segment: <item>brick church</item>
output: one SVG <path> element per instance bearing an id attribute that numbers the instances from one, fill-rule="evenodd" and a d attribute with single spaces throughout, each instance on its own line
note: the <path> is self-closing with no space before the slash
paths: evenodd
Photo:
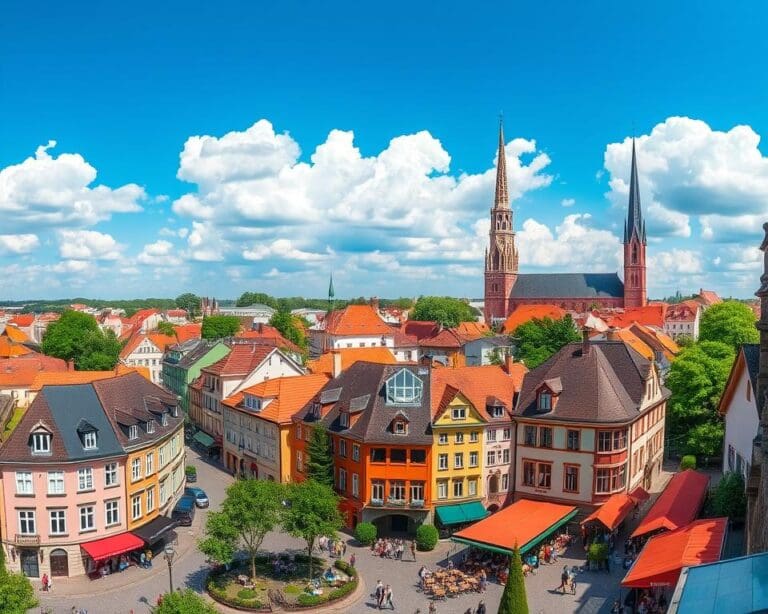
<path id="1" fill-rule="evenodd" d="M 503 126 L 500 126 L 495 194 L 493 207 L 491 211 L 490 243 L 485 256 L 485 288 L 484 293 L 486 322 L 492 323 L 503 320 L 520 305 L 542 304 L 555 305 L 568 310 L 585 311 L 591 308 L 628 308 L 646 306 L 646 231 L 641 209 L 635 149 L 633 142 L 628 212 L 624 230 L 624 282 L 617 273 L 578 273 L 524 274 L 518 273 L 518 251 L 516 246 L 512 211 L 510 207 L 508 191 Z"/>

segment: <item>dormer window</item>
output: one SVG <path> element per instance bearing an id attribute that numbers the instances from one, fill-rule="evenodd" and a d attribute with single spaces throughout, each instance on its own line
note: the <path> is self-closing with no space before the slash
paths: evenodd
<path id="1" fill-rule="evenodd" d="M 262 408 L 261 401 L 258 397 L 256 397 L 250 395 L 246 395 L 244 401 L 244 405 L 248 408 L 259 412 Z"/>
<path id="2" fill-rule="evenodd" d="M 504 407 L 499 405 L 489 406 L 489 412 L 493 418 L 500 418 L 504 417 Z"/>
<path id="3" fill-rule="evenodd" d="M 178 417 L 178 408 L 177 406 L 173 406 L 171 409 L 171 414 L 174 418 Z"/>
<path id="4" fill-rule="evenodd" d="M 31 434 L 31 446 L 33 454 L 51 454 L 51 434 L 47 432 L 36 432 Z"/>
<path id="5" fill-rule="evenodd" d="M 340 422 L 340 426 L 343 428 L 349 428 L 349 414 L 345 412 L 342 412 L 339 417 Z"/>
<path id="6" fill-rule="evenodd" d="M 138 438 L 138 426 L 136 425 L 133 425 L 129 426 L 128 434 L 129 440 L 134 440 Z"/>
<path id="7" fill-rule="evenodd" d="M 386 381 L 386 400 L 388 404 L 420 404 L 423 394 L 423 382 L 410 371 L 406 369 L 402 369 Z"/>
<path id="8" fill-rule="evenodd" d="M 83 433 L 83 448 L 86 450 L 92 450 L 96 449 L 97 445 L 97 435 L 95 431 L 92 431 Z"/>
<path id="9" fill-rule="evenodd" d="M 167 426 L 168 424 L 168 416 L 167 412 L 163 412 L 161 416 L 161 422 L 162 426 Z"/>
<path id="10" fill-rule="evenodd" d="M 149 435 L 150 434 L 155 432 L 155 421 L 153 420 L 149 420 L 146 424 L 146 431 Z"/>
<path id="11" fill-rule="evenodd" d="M 548 391 L 542 391 L 539 395 L 539 401 L 538 405 L 539 411 L 550 411 L 552 408 L 552 394 Z"/>
<path id="12" fill-rule="evenodd" d="M 407 423 L 401 420 L 398 420 L 393 423 L 393 433 L 399 435 L 406 435 L 408 431 Z"/>
<path id="13" fill-rule="evenodd" d="M 452 420 L 465 420 L 467 416 L 467 407 L 452 407 Z"/>

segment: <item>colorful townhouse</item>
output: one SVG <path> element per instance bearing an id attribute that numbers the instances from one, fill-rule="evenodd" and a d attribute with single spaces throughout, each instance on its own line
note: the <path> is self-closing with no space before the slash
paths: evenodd
<path id="1" fill-rule="evenodd" d="M 222 342 L 199 339 L 190 339 L 182 343 L 172 345 L 168 348 L 163 358 L 162 367 L 162 385 L 180 398 L 180 405 L 185 412 L 189 412 L 189 386 L 200 374 L 201 369 L 210 365 L 221 359 L 229 353 L 230 348 Z"/>
<path id="2" fill-rule="evenodd" d="M 604 503 L 612 494 L 632 491 L 638 487 L 648 489 L 661 470 L 666 404 L 669 393 L 661 384 L 656 365 L 622 341 L 590 341 L 585 332 L 582 343 L 569 344 L 525 376 L 514 415 L 517 430 L 515 467 L 516 475 L 515 497 L 566 503 L 588 507 Z"/>
<path id="3" fill-rule="evenodd" d="M 151 514 L 139 521 L 133 517 L 131 501 L 137 486 L 131 474 L 132 457 L 131 442 L 146 440 L 152 430 L 150 419 L 129 425 L 122 414 L 133 414 L 146 403 L 159 428 L 167 435 L 180 434 L 184 422 L 173 399 L 135 372 L 89 384 L 44 386 L 0 450 L 0 532 L 8 568 L 34 578 L 47 574 L 51 577 L 91 574 L 106 565 L 116 565 L 119 555 L 157 546 L 155 535 L 163 536 L 174 524 L 166 518 L 150 520 Z M 183 489 L 183 471 L 175 496 Z"/>
<path id="4" fill-rule="evenodd" d="M 289 483 L 291 479 L 291 459 L 290 440 L 293 415 L 318 393 L 330 378 L 324 374 L 311 374 L 298 376 L 270 379 L 246 388 L 222 401 L 223 418 L 225 434 L 223 448 L 226 465 L 236 467 L 240 476 Z"/>
<path id="5" fill-rule="evenodd" d="M 342 498 L 340 506 L 346 527 L 353 528 L 360 521 L 375 522 L 382 533 L 414 533 L 416 526 L 432 519 L 432 444 L 430 390 L 430 368 L 414 365 L 390 365 L 358 361 L 332 379 L 295 415 L 292 442 L 292 480 L 299 481 L 305 479 L 306 447 L 314 427 L 320 425 L 328 430 L 333 444 L 335 488 Z"/>
<path id="6" fill-rule="evenodd" d="M 159 333 L 136 333 L 130 337 L 120 353 L 120 361 L 127 366 L 142 366 L 149 369 L 152 383 L 162 384 L 163 358 L 166 348 L 177 343 L 177 339 L 173 336 Z"/>
<path id="7" fill-rule="evenodd" d="M 394 329 L 383 321 L 376 310 L 371 305 L 349 305 L 343 309 L 331 311 L 317 327 L 311 330 L 312 345 L 317 355 L 335 349 L 359 347 L 394 347 Z"/>

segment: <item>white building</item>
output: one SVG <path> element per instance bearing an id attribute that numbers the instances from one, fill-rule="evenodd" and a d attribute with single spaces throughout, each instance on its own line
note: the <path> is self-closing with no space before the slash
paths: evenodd
<path id="1" fill-rule="evenodd" d="M 120 360 L 124 365 L 134 367 L 139 366 L 148 368 L 153 383 L 162 385 L 162 370 L 163 358 L 166 348 L 178 342 L 175 337 L 158 333 L 137 333 L 130 338 L 120 354 Z"/>
<path id="2" fill-rule="evenodd" d="M 350 305 L 343 309 L 330 312 L 317 328 L 311 331 L 317 345 L 325 352 L 335 349 L 341 349 L 363 347 L 383 347 L 394 348 L 395 331 L 381 319 L 375 309 L 369 305 Z"/>
<path id="3" fill-rule="evenodd" d="M 664 319 L 664 332 L 669 336 L 676 340 L 681 337 L 689 337 L 694 340 L 698 339 L 699 335 L 699 330 L 702 307 L 698 302 L 692 300 L 668 306 Z"/>
<path id="4" fill-rule="evenodd" d="M 228 315 L 240 317 L 248 317 L 253 318 L 253 324 L 268 323 L 272 317 L 277 311 L 267 305 L 259 304 L 243 307 L 219 308 L 218 313 L 221 315 Z"/>

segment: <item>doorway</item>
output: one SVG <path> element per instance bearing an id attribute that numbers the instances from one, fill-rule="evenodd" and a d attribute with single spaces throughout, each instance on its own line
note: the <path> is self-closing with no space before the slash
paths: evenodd
<path id="1" fill-rule="evenodd" d="M 39 577 L 38 551 L 26 549 L 20 551 L 20 564 L 22 573 L 27 577 L 32 577 L 36 578 Z"/>
<path id="2" fill-rule="evenodd" d="M 66 551 L 62 549 L 55 549 L 50 554 L 51 576 L 60 577 L 68 577 L 68 556 Z"/>

